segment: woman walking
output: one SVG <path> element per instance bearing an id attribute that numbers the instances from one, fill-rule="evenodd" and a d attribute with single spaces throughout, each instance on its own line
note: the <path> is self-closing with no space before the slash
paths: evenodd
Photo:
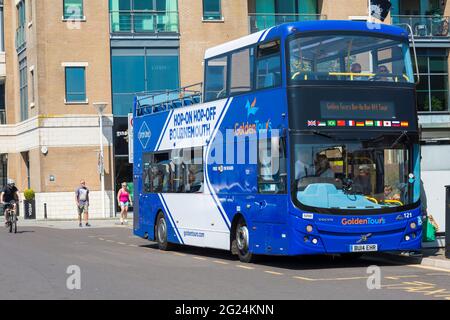
<path id="1" fill-rule="evenodd" d="M 128 206 L 132 206 L 132 202 L 130 194 L 127 187 L 127 185 L 124 181 L 121 186 L 122 186 L 117 195 L 117 200 L 121 208 L 121 216 L 120 220 L 121 224 L 128 223 L 127 219 L 128 211 Z"/>

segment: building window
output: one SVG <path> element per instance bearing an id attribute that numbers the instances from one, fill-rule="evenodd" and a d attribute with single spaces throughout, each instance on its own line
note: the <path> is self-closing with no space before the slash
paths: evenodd
<path id="1" fill-rule="evenodd" d="M 85 67 L 65 67 L 65 84 L 66 90 L 65 99 L 66 103 L 87 103 L 86 90 Z"/>
<path id="2" fill-rule="evenodd" d="M 178 33 L 178 4 L 177 0 L 110 0 L 110 20 L 112 33 L 140 33 L 171 32 Z"/>
<path id="3" fill-rule="evenodd" d="M 83 0 L 64 0 L 63 8 L 64 12 L 63 17 L 65 19 L 84 19 L 83 6 Z"/>
<path id="4" fill-rule="evenodd" d="M 20 104 L 20 111 L 21 121 L 28 119 L 28 86 L 27 71 L 28 73 L 27 66 L 27 59 L 25 58 L 19 62 L 19 78 Z"/>
<path id="5" fill-rule="evenodd" d="M 30 68 L 31 82 L 31 95 L 32 101 L 31 101 L 34 105 L 35 99 L 35 77 L 34 68 Z"/>
<path id="6" fill-rule="evenodd" d="M 203 19 L 206 20 L 222 20 L 221 5 L 221 0 L 203 0 Z"/>
<path id="7" fill-rule="evenodd" d="M 417 96 L 418 110 L 422 112 L 449 112 L 448 67 L 448 52 L 444 49 L 439 49 L 435 50 L 427 49 L 422 50 L 418 50 L 418 61 L 420 78 L 420 82 L 417 88 Z"/>

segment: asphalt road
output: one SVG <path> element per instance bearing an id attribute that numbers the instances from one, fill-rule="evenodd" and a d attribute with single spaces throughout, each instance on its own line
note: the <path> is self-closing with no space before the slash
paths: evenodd
<path id="1" fill-rule="evenodd" d="M 169 252 L 160 252 L 154 243 L 133 237 L 131 229 L 125 227 L 65 230 L 39 227 L 22 227 L 19 234 L 8 234 L 5 228 L 0 228 L 0 299 L 194 299 L 262 299 L 266 300 L 289 299 L 407 299 L 450 299 L 450 275 L 448 271 L 420 266 L 400 265 L 362 259 L 349 262 L 335 257 L 266 257 L 256 264 L 242 264 L 227 252 L 186 247 Z M 368 277 L 367 268 L 372 265 L 380 266 L 381 289 L 368 289 L 367 284 Z"/>

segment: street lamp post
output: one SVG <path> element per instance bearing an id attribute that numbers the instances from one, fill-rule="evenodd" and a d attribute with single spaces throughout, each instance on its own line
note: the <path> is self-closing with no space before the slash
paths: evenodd
<path id="1" fill-rule="evenodd" d="M 105 186 L 104 167 L 104 163 L 103 140 L 103 113 L 107 105 L 107 103 L 101 102 L 97 103 L 94 103 L 94 106 L 99 116 L 99 125 L 100 147 L 100 159 L 99 163 L 101 182 L 101 194 L 102 210 L 104 218 L 108 218 L 106 213 L 105 206 Z"/>

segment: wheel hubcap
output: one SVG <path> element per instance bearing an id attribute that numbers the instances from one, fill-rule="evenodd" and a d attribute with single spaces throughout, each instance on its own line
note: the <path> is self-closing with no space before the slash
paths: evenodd
<path id="1" fill-rule="evenodd" d="M 248 241 L 249 239 L 247 226 L 240 226 L 237 231 L 237 243 L 238 249 L 242 251 L 246 251 L 248 247 Z"/>
<path id="2" fill-rule="evenodd" d="M 164 243 L 166 238 L 166 224 L 164 219 L 161 219 L 158 228 L 158 239 L 160 243 Z"/>

